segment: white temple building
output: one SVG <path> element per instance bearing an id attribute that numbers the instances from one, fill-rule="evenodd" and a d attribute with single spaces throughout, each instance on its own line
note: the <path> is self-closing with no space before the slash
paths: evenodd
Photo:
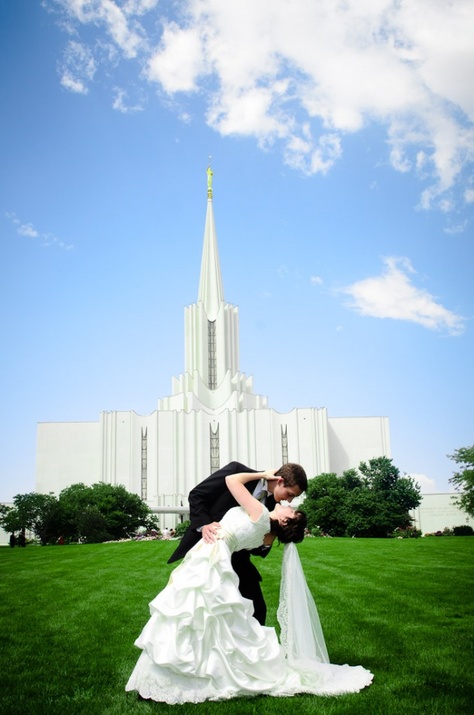
<path id="1" fill-rule="evenodd" d="M 326 407 L 301 407 L 282 414 L 269 407 L 267 398 L 253 392 L 252 379 L 239 370 L 239 309 L 225 300 L 219 259 L 213 204 L 212 169 L 208 167 L 207 204 L 199 287 L 197 302 L 185 308 L 185 358 L 184 373 L 172 379 L 172 395 L 158 400 L 157 409 L 149 415 L 141 416 L 132 411 L 102 412 L 97 422 L 39 423 L 37 433 L 36 492 L 57 494 L 68 485 L 80 482 L 91 485 L 100 481 L 120 485 L 139 495 L 153 508 L 187 506 L 187 495 L 194 485 L 227 462 L 237 460 L 257 469 L 274 468 L 288 461 L 301 463 L 310 478 L 324 472 L 342 472 L 374 457 L 391 456 L 388 417 L 329 417 Z M 173 526 L 177 521 L 174 513 L 160 519 L 163 526 Z"/>

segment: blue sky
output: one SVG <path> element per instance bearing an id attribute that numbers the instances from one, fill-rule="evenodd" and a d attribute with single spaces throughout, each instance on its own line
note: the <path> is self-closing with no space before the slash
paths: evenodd
<path id="1" fill-rule="evenodd" d="M 206 206 L 206 168 L 212 155 L 215 212 L 225 298 L 240 308 L 241 371 L 253 376 L 255 392 L 268 396 L 271 408 L 284 412 L 296 407 L 326 407 L 331 417 L 385 415 L 390 418 L 393 461 L 402 473 L 413 474 L 425 491 L 447 491 L 455 465 L 446 455 L 473 442 L 473 310 L 474 8 L 471 1 L 393 0 L 263 0 L 171 2 L 152 0 L 0 0 L 1 89 L 0 178 L 2 383 L 0 501 L 34 489 L 37 422 L 98 420 L 101 410 L 130 410 L 149 415 L 184 366 L 183 308 L 196 301 Z"/>

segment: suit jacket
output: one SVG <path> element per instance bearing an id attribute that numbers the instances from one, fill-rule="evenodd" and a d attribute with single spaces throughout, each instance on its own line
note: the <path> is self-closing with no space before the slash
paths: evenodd
<path id="1" fill-rule="evenodd" d="M 184 534 L 177 548 L 167 562 L 172 563 L 184 557 L 189 550 L 201 539 L 201 533 L 196 529 L 215 521 L 220 521 L 227 511 L 238 504 L 228 489 L 225 480 L 226 476 L 243 472 L 252 472 L 256 471 L 238 462 L 233 462 L 220 469 L 196 486 L 189 494 L 190 514 L 190 525 Z M 252 493 L 258 484 L 259 478 L 249 482 L 245 486 Z M 273 497 L 269 496 L 265 501 L 267 508 L 272 510 L 275 504 Z M 251 552 L 265 557 L 269 550 L 256 549 Z"/>

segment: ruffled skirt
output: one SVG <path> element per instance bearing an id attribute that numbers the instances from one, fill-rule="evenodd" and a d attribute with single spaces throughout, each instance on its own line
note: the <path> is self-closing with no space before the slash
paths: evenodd
<path id="1" fill-rule="evenodd" d="M 299 693 L 312 693 L 318 695 L 334 695 L 357 691 L 372 682 L 372 674 L 361 667 L 340 666 L 312 661 L 288 663 L 274 629 L 262 626 L 253 616 L 253 603 L 242 597 L 238 589 L 238 578 L 232 568 L 230 550 L 222 539 L 212 544 L 198 543 L 173 572 L 167 585 L 150 604 L 151 617 L 135 643 L 142 651 L 126 687 L 127 691 L 136 690 L 143 698 L 171 704 L 191 703 L 265 694 L 275 696 L 287 696 Z"/>

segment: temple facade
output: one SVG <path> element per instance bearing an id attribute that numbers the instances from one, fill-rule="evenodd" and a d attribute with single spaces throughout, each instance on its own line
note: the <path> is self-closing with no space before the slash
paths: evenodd
<path id="1" fill-rule="evenodd" d="M 158 400 L 157 409 L 149 415 L 141 416 L 132 411 L 101 412 L 98 422 L 38 423 L 37 435 L 36 492 L 57 494 L 66 487 L 77 482 L 92 484 L 100 481 L 125 486 L 128 490 L 141 496 L 153 509 L 186 507 L 188 494 L 194 485 L 226 463 L 237 460 L 257 469 L 274 468 L 288 461 L 301 463 L 310 478 L 324 472 L 342 472 L 374 457 L 391 456 L 388 417 L 329 417 L 326 407 L 296 407 L 287 413 L 280 413 L 269 407 L 267 397 L 254 393 L 252 379 L 239 370 L 239 309 L 225 300 L 219 258 L 213 203 L 213 174 L 210 166 L 207 171 L 207 206 L 197 302 L 185 308 L 185 356 L 184 373 L 172 379 L 171 394 Z M 171 513 L 161 519 L 162 525 L 173 526 L 178 518 Z"/>

